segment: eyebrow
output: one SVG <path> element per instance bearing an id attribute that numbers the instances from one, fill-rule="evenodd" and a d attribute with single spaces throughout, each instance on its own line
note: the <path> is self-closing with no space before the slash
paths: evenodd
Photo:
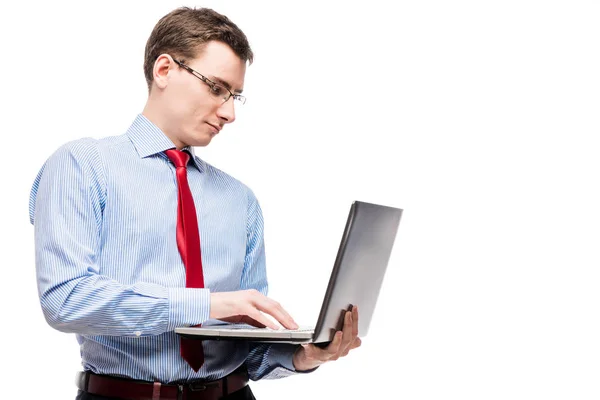
<path id="1" fill-rule="evenodd" d="M 231 90 L 232 86 L 226 81 L 220 78 L 213 75 L 212 76 L 211 74 L 210 79 L 222 85 L 228 89 Z M 237 89 L 233 91 L 235 92 L 233 93 L 240 94 L 243 92 L 243 89 Z"/>

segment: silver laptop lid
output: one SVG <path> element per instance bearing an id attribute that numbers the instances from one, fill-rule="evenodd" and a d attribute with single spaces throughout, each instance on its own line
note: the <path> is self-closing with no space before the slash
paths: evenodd
<path id="1" fill-rule="evenodd" d="M 331 341 L 336 331 L 341 329 L 343 322 L 342 316 L 345 311 L 350 309 L 352 305 L 357 305 L 359 310 L 359 337 L 365 336 L 368 332 L 372 316 L 394 243 L 403 209 L 357 201 L 355 201 L 351 207 L 346 225 L 315 330 L 313 342 L 318 343 Z"/>

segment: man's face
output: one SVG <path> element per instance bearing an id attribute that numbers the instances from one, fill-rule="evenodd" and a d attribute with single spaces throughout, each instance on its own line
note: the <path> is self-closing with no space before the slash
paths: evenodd
<path id="1" fill-rule="evenodd" d="M 168 72 L 167 84 L 161 94 L 161 104 L 166 117 L 161 127 L 177 146 L 206 146 L 225 124 L 232 123 L 235 119 L 234 102 L 239 103 L 232 97 L 223 103 L 223 96 L 216 96 L 211 93 L 211 87 L 184 68 L 172 62 Z M 210 80 L 227 88 L 234 94 L 240 94 L 243 88 L 246 67 L 246 63 L 239 58 L 228 45 L 217 41 L 210 41 L 197 59 L 185 60 L 185 64 Z"/>

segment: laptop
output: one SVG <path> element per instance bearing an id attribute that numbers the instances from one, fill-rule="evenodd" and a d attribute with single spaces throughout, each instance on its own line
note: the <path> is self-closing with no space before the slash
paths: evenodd
<path id="1" fill-rule="evenodd" d="M 286 329 L 282 327 L 278 330 L 254 327 L 246 324 L 230 324 L 216 320 L 211 320 L 199 327 L 180 327 L 175 329 L 176 333 L 183 337 L 204 340 L 240 340 L 271 343 L 313 343 L 324 346 L 332 341 L 336 331 L 342 330 L 344 313 L 357 304 L 359 311 L 359 338 L 367 335 L 381 286 L 395 240 L 403 209 L 359 201 L 355 201 L 351 206 L 341 241 L 317 322 L 315 327 L 294 329 Z"/>

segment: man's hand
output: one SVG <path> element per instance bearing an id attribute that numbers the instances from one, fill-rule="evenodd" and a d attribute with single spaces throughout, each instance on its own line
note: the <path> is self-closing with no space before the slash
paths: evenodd
<path id="1" fill-rule="evenodd" d="M 334 361 L 347 355 L 349 351 L 358 347 L 362 344 L 358 334 L 358 309 L 355 305 L 351 311 L 347 311 L 344 317 L 344 321 L 343 330 L 336 332 L 334 339 L 326 348 L 320 348 L 312 344 L 304 344 L 294 353 L 293 360 L 294 367 L 298 371 L 305 371 L 315 368 L 324 363 L 330 361 Z"/>
<path id="2" fill-rule="evenodd" d="M 228 292 L 216 292 L 210 294 L 211 298 L 210 318 L 222 320 L 227 322 L 238 323 L 244 323 L 259 327 L 268 327 L 274 329 L 279 329 L 279 326 L 272 321 L 262 313 L 268 314 L 273 317 L 282 325 L 288 329 L 297 329 L 298 325 L 279 303 L 265 296 L 256 290 L 251 289 L 242 291 Z"/>

